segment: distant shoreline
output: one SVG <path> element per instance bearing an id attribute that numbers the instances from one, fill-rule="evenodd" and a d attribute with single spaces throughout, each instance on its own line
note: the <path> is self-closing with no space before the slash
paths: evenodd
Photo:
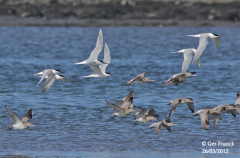
<path id="1" fill-rule="evenodd" d="M 167 27 L 165 26 L 174 27 L 193 27 L 210 26 L 214 27 L 218 26 L 225 27 L 240 27 L 240 16 L 239 11 L 240 3 L 239 1 L 235 1 L 227 3 L 206 3 L 196 2 L 170 1 L 142 0 L 107 0 L 103 2 L 102 0 L 96 0 L 95 3 L 88 4 L 87 0 L 77 1 L 67 0 L 63 1 L 57 0 L 50 0 L 49 3 L 43 3 L 43 1 L 33 1 L 14 0 L 10 1 L 0 1 L 0 26 L 144 26 Z M 64 2 L 66 3 L 59 3 Z"/>
<path id="2" fill-rule="evenodd" d="M 78 19 L 74 18 L 62 19 L 49 19 L 30 17 L 20 18 L 22 17 L 6 16 L 0 16 L 0 26 L 86 26 L 111 26 L 115 27 L 122 26 L 137 26 L 141 27 L 145 26 L 162 27 L 240 27 L 240 22 L 221 21 L 211 20 L 203 20 L 199 21 L 195 20 L 167 20 L 145 19 L 138 19 L 140 20 L 132 19 L 121 20 L 117 19 Z"/>

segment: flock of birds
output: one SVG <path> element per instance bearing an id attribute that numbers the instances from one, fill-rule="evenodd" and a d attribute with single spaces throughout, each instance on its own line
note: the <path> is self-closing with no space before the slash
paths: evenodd
<path id="1" fill-rule="evenodd" d="M 195 115 L 200 115 L 201 122 L 204 129 L 209 130 L 209 115 L 213 115 L 214 119 L 214 126 L 216 125 L 217 121 L 223 119 L 220 117 L 221 113 L 231 113 L 235 117 L 237 112 L 240 113 L 240 92 L 237 95 L 238 98 L 234 105 L 221 105 L 216 107 L 212 109 L 202 109 L 194 113 L 194 102 L 192 98 L 178 98 L 168 102 L 168 105 L 172 105 L 168 118 L 152 124 L 148 128 L 156 128 L 156 132 L 158 135 L 161 129 L 166 129 L 171 133 L 171 126 L 177 125 L 170 121 L 170 117 L 176 109 L 179 104 L 187 104 L 191 112 Z M 204 34 L 192 35 L 187 35 L 191 37 L 196 37 L 200 38 L 199 43 L 197 50 L 193 48 L 185 49 L 172 53 L 183 53 L 184 60 L 182 66 L 182 72 L 174 75 L 167 80 L 164 85 L 170 84 L 171 83 L 177 85 L 185 81 L 188 77 L 193 76 L 197 72 L 186 72 L 191 62 L 195 62 L 200 69 L 200 57 L 204 51 L 208 43 L 208 39 L 212 39 L 216 47 L 220 50 L 220 36 L 212 33 L 202 33 Z M 160 117 L 154 109 L 149 109 L 147 110 L 133 105 L 134 92 L 132 91 L 121 100 L 117 102 L 111 103 L 105 100 L 108 106 L 112 108 L 115 112 L 110 116 L 113 118 L 116 116 L 124 117 L 137 110 L 133 110 L 136 108 L 139 110 L 132 116 L 136 116 L 133 122 L 135 125 L 139 122 L 149 122 L 152 120 L 157 120 L 156 117 Z M 105 78 L 113 75 L 105 71 L 107 66 L 110 64 L 111 57 L 109 47 L 105 42 L 104 53 L 104 60 L 102 61 L 98 60 L 98 56 L 102 50 L 103 44 L 103 35 L 101 29 L 100 29 L 96 45 L 90 56 L 87 60 L 73 64 L 84 64 L 89 66 L 93 69 L 93 74 L 84 77 Z M 46 78 L 45 82 L 42 87 L 42 94 L 49 90 L 56 80 L 61 80 L 68 83 L 67 78 L 62 75 L 59 75 L 59 73 L 64 73 L 59 70 L 51 69 L 47 69 L 33 75 L 37 77 L 41 77 L 40 81 L 36 84 L 39 85 Z M 32 118 L 33 114 L 32 109 L 30 109 L 23 119 L 21 119 L 5 105 L 7 111 L 11 117 L 13 121 L 13 125 L 7 127 L 8 130 L 15 129 L 24 129 L 30 126 L 37 126 L 33 124 L 27 122 Z M 144 76 L 148 72 L 143 72 L 127 82 L 129 87 L 132 83 L 142 84 L 153 80 Z"/>

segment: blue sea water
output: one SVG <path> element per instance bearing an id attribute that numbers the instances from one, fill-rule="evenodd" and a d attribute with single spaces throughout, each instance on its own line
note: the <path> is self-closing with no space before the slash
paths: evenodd
<path id="1" fill-rule="evenodd" d="M 57 157 L 61 156 L 74 157 L 240 157 L 240 124 L 239 113 L 235 118 L 230 114 L 221 114 L 222 120 L 217 121 L 217 125 L 213 128 L 213 117 L 210 115 L 210 130 L 203 130 L 199 116 L 193 117 L 187 105 L 179 105 L 171 117 L 171 121 L 179 125 L 172 127 L 172 133 L 162 129 L 159 136 L 155 134 L 155 129 L 147 129 L 154 121 L 147 123 L 131 124 L 134 118 L 130 116 L 111 119 L 110 115 L 114 113 L 106 105 L 105 100 L 112 102 L 119 101 L 130 92 L 134 90 L 134 97 L 133 104 L 147 109 L 152 108 L 158 112 L 160 121 L 167 117 L 171 108 L 167 103 L 172 100 L 181 97 L 193 98 L 195 102 L 195 111 L 205 108 L 212 108 L 219 105 L 232 104 L 237 100 L 236 94 L 240 91 L 239 77 L 240 69 L 239 28 L 215 27 L 182 28 L 174 27 L 102 27 L 104 41 L 108 44 L 112 59 L 106 71 L 116 75 L 105 78 L 81 78 L 92 73 L 92 69 L 85 65 L 74 65 L 73 63 L 79 62 L 88 58 L 96 43 L 100 27 L 0 27 L 0 96 L 1 100 L 0 111 L 0 156 L 11 155 Z M 186 81 L 178 85 L 163 85 L 164 81 L 173 75 L 180 72 L 183 59 L 183 55 L 169 53 L 186 48 L 197 48 L 199 39 L 185 36 L 209 32 L 215 33 L 221 36 L 221 49 L 218 50 L 210 39 L 207 47 L 201 58 L 201 66 L 200 70 L 194 63 L 190 65 L 188 71 L 196 73 L 197 77 L 191 77 Z M 41 94 L 41 85 L 36 86 L 40 78 L 31 76 L 47 68 L 52 68 L 67 72 L 62 74 L 68 78 L 69 83 L 65 83 L 60 80 L 55 82 L 48 92 Z M 3 105 L 8 105 L 21 119 L 29 109 L 33 108 L 33 118 L 29 121 L 39 127 L 30 127 L 24 130 L 15 130 L 7 131 L 7 125 L 11 125 L 12 121 Z M 148 71 L 145 76 L 157 81 L 144 84 L 132 84 L 129 88 L 126 82 L 144 71 Z M 203 141 L 207 142 L 233 142 L 235 146 L 202 146 Z M 203 153 L 203 149 L 226 149 L 229 153 Z M 103 59 L 104 52 L 100 52 L 99 59 Z"/>

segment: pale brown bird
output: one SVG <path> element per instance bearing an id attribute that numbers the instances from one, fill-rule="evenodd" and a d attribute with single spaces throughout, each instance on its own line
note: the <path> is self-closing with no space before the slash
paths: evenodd
<path id="1" fill-rule="evenodd" d="M 215 123 L 216 125 L 218 119 L 221 120 L 223 119 L 220 117 L 221 112 L 217 111 L 213 109 L 203 109 L 198 111 L 192 114 L 195 116 L 200 115 L 201 122 L 204 129 L 207 130 L 209 129 L 209 115 L 213 115 L 214 117 L 214 124 L 213 124 L 215 127 Z"/>
<path id="2" fill-rule="evenodd" d="M 123 117 L 128 115 L 132 112 L 135 111 L 137 111 L 131 108 L 125 108 L 127 109 L 121 108 L 111 103 L 106 100 L 105 100 L 108 105 L 116 111 L 115 113 L 111 115 L 113 119 L 116 115 L 117 116 Z"/>
<path id="3" fill-rule="evenodd" d="M 114 104 L 119 107 L 122 108 L 126 109 L 127 108 L 132 108 L 136 107 L 132 104 L 134 96 L 134 91 L 131 92 L 127 95 L 120 101 L 112 103 L 113 104 Z"/>
<path id="4" fill-rule="evenodd" d="M 235 105 L 231 105 L 229 104 L 227 105 L 220 105 L 214 108 L 213 109 L 217 111 L 220 111 L 222 113 L 231 113 L 235 118 L 236 116 L 236 109 Z"/>
<path id="5" fill-rule="evenodd" d="M 197 76 L 193 74 L 197 73 L 195 72 L 185 72 L 184 74 L 180 73 L 174 75 L 167 80 L 164 84 L 165 85 L 172 83 L 173 84 L 178 85 L 178 84 L 183 82 L 183 81 L 187 80 L 187 78 L 191 76 Z"/>
<path id="6" fill-rule="evenodd" d="M 148 72 L 144 72 L 138 75 L 138 76 L 133 79 L 132 79 L 126 83 L 130 84 L 127 86 L 129 86 L 133 83 L 141 84 L 145 83 L 149 81 L 156 81 L 149 78 L 145 78 L 145 74 Z"/>
<path id="7" fill-rule="evenodd" d="M 17 129 L 24 129 L 29 127 L 30 126 L 37 126 L 31 123 L 26 123 L 32 118 L 33 112 L 32 114 L 32 110 L 31 108 L 22 120 L 20 120 L 20 119 L 16 114 L 11 111 L 7 105 L 5 105 L 5 107 L 7 111 L 11 117 L 13 121 L 14 122 L 12 126 L 7 126 L 7 130 L 11 130 L 12 128 Z"/>
<path id="8" fill-rule="evenodd" d="M 148 127 L 150 128 L 148 129 L 155 128 L 156 128 L 156 134 L 159 134 L 160 133 L 160 129 L 167 129 L 171 134 L 171 126 L 177 126 L 177 124 L 172 123 L 169 118 L 162 120 L 156 123 L 154 123 Z"/>
<path id="9" fill-rule="evenodd" d="M 146 123 L 152 120 L 156 120 L 155 116 L 156 117 L 160 117 L 159 116 L 156 112 L 155 110 L 151 109 L 145 110 L 147 109 L 143 109 L 139 107 L 136 108 L 138 108 L 138 112 L 135 114 L 137 115 L 134 121 L 132 122 L 136 125 L 138 122 L 142 122 Z"/>
<path id="10" fill-rule="evenodd" d="M 169 115 L 169 119 L 177 107 L 179 103 L 180 104 L 186 104 L 186 102 L 189 108 L 191 112 L 192 111 L 193 114 L 194 112 L 194 102 L 192 98 L 178 98 L 173 100 L 169 102 L 168 101 L 168 105 L 174 104 L 173 105 L 171 109 Z"/>

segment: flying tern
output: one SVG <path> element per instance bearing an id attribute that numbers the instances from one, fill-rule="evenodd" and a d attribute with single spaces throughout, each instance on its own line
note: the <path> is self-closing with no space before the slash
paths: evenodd
<path id="1" fill-rule="evenodd" d="M 214 43 L 218 50 L 220 50 L 220 42 L 219 38 L 222 37 L 217 35 L 218 34 L 208 33 L 201 33 L 203 34 L 191 35 L 186 35 L 192 37 L 196 37 L 200 38 L 199 40 L 199 44 L 193 60 L 193 62 L 196 62 L 201 55 L 205 49 L 208 43 L 208 39 L 212 39 Z"/>
<path id="2" fill-rule="evenodd" d="M 104 55 L 104 62 L 109 63 L 107 64 L 103 64 L 98 67 L 93 65 L 89 65 L 92 69 L 94 73 L 94 74 L 86 76 L 82 76 L 85 77 L 91 77 L 100 78 L 104 78 L 110 76 L 115 76 L 111 74 L 106 72 L 105 71 L 106 68 L 110 63 L 111 58 L 109 49 L 107 44 L 105 42 Z"/>
<path id="3" fill-rule="evenodd" d="M 61 73 L 61 71 L 52 69 L 45 69 L 47 70 L 43 70 L 43 71 L 36 74 L 33 76 L 41 77 L 41 79 L 37 85 L 44 79 L 46 78 L 46 80 L 42 87 L 42 94 L 49 90 L 51 86 L 52 86 L 55 81 L 55 80 L 59 80 L 60 79 L 65 82 L 68 82 L 66 77 L 62 76 L 63 75 L 59 75 L 56 73 Z"/>
<path id="4" fill-rule="evenodd" d="M 94 49 L 90 55 L 90 56 L 87 60 L 77 63 L 73 63 L 76 64 L 83 64 L 92 65 L 96 65 L 109 64 L 103 61 L 101 61 L 97 59 L 98 57 L 98 56 L 102 50 L 103 44 L 103 37 L 102 30 L 100 29 L 98 37 L 95 48 Z"/>
<path id="5" fill-rule="evenodd" d="M 59 73 L 64 73 L 59 70 L 51 69 L 47 69 L 45 70 L 44 70 L 36 74 L 33 75 L 36 76 L 41 76 L 41 78 L 37 85 L 36 86 L 42 82 L 42 80 L 46 78 L 47 76 L 47 79 L 44 84 L 47 84 L 55 75 Z"/>
<path id="6" fill-rule="evenodd" d="M 183 53 L 184 61 L 183 59 L 182 68 L 182 72 L 180 73 L 184 74 L 187 70 L 192 60 L 192 59 L 195 55 L 197 50 L 193 48 L 189 48 L 187 49 L 183 49 L 176 52 L 170 52 L 173 53 Z M 198 67 L 200 68 L 200 56 L 195 62 Z"/>
<path id="7" fill-rule="evenodd" d="M 64 75 L 59 75 L 57 74 L 47 83 L 49 84 L 47 84 L 43 87 L 42 88 L 42 94 L 48 91 L 56 80 L 60 80 L 60 79 L 65 82 L 67 83 L 68 82 L 66 77 L 62 76 Z M 48 78 L 48 76 L 44 77 L 47 78 Z M 42 76 L 37 76 L 40 77 Z"/>

